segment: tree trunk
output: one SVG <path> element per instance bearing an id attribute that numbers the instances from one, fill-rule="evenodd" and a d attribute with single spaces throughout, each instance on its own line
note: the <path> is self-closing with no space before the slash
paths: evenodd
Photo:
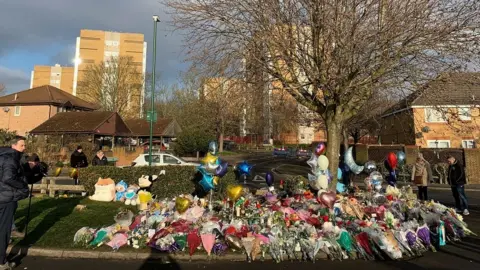
<path id="1" fill-rule="evenodd" d="M 342 133 L 343 127 L 340 121 L 336 120 L 334 115 L 327 118 L 326 122 L 327 132 L 327 157 L 329 161 L 329 169 L 332 175 L 332 181 L 330 184 L 330 190 L 335 191 L 337 182 L 337 171 L 339 163 L 339 157 L 340 147 L 342 143 Z"/>
<path id="2" fill-rule="evenodd" d="M 348 132 L 346 128 L 346 127 L 342 129 L 343 137 L 343 147 L 344 147 L 343 151 L 346 152 L 349 146 L 349 137 Z"/>
<path id="3" fill-rule="evenodd" d="M 224 134 L 225 130 L 224 126 L 224 120 L 223 116 L 221 117 L 220 118 L 220 126 L 218 140 L 219 147 L 219 151 L 220 153 L 224 151 Z"/>

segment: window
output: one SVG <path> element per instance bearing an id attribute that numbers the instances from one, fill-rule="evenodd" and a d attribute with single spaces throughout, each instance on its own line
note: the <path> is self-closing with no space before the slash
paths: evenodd
<path id="1" fill-rule="evenodd" d="M 15 106 L 14 116 L 20 116 L 21 112 L 21 106 Z"/>
<path id="2" fill-rule="evenodd" d="M 426 108 L 425 111 L 425 121 L 431 123 L 439 122 L 438 123 L 446 122 L 446 120 L 445 113 L 436 109 L 430 108 Z"/>
<path id="3" fill-rule="evenodd" d="M 450 141 L 448 140 L 429 140 L 428 142 L 427 140 L 428 148 L 450 148 Z"/>
<path id="4" fill-rule="evenodd" d="M 66 112 L 67 111 L 65 107 L 57 107 L 57 113 Z"/>
<path id="5" fill-rule="evenodd" d="M 301 139 L 305 139 L 305 135 L 303 134 L 301 134 Z"/>
<path id="6" fill-rule="evenodd" d="M 179 160 L 174 157 L 167 155 L 163 155 L 163 160 L 164 164 L 178 164 L 179 162 Z"/>
<path id="7" fill-rule="evenodd" d="M 160 156 L 158 155 L 152 155 L 152 163 L 160 163 Z M 148 163 L 150 159 L 149 158 L 150 156 L 149 155 L 145 155 L 144 158 L 147 163 Z"/>
<path id="8" fill-rule="evenodd" d="M 463 121 L 470 121 L 471 119 L 471 111 L 470 107 L 461 107 L 457 109 L 459 110 L 458 111 L 459 119 Z"/>
<path id="9" fill-rule="evenodd" d="M 462 148 L 476 148 L 475 143 L 475 141 L 473 140 L 463 140 L 462 143 Z"/>

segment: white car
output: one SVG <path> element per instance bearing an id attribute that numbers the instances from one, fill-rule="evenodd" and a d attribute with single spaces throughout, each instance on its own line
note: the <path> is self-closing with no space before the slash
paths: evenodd
<path id="1" fill-rule="evenodd" d="M 165 153 L 152 153 L 152 166 L 165 166 L 169 165 L 184 166 L 199 166 L 199 164 L 195 163 L 188 162 L 178 157 Z M 148 166 L 149 164 L 149 154 L 141 154 L 132 162 L 132 166 L 136 167 L 143 166 Z"/>

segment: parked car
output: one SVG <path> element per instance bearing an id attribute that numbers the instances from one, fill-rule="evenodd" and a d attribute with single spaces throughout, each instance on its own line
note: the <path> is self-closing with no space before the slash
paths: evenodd
<path id="1" fill-rule="evenodd" d="M 298 158 L 307 158 L 311 156 L 311 151 L 303 149 L 298 149 L 296 152 L 297 159 Z"/>
<path id="2" fill-rule="evenodd" d="M 234 141 L 228 140 L 224 140 L 224 150 L 231 151 L 236 149 L 236 143 Z"/>
<path id="3" fill-rule="evenodd" d="M 274 148 L 273 153 L 274 156 L 277 157 L 281 156 L 282 157 L 286 157 L 288 154 L 289 153 L 288 148 L 282 147 L 280 148 Z"/>
<path id="4" fill-rule="evenodd" d="M 199 164 L 185 161 L 181 158 L 175 156 L 171 154 L 165 153 L 154 153 L 156 154 L 152 154 L 152 166 L 165 166 L 169 165 L 182 166 L 199 166 Z M 150 158 L 149 154 L 141 154 L 132 162 L 132 166 L 136 167 L 143 166 L 148 166 Z"/>

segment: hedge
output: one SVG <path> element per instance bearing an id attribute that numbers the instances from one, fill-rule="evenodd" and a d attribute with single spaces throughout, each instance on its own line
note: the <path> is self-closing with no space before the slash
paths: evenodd
<path id="1" fill-rule="evenodd" d="M 182 194 L 191 194 L 195 192 L 201 197 L 205 195 L 198 183 L 201 177 L 200 175 L 196 173 L 196 168 L 192 166 L 175 166 L 135 167 L 121 168 L 109 166 L 93 166 L 80 169 L 79 174 L 79 181 L 85 188 L 89 194 L 93 194 L 95 189 L 94 186 L 99 177 L 112 179 L 117 183 L 122 180 L 129 184 L 138 184 L 138 179 L 143 175 L 149 175 L 151 174 L 158 175 L 162 169 L 166 172 L 164 176 L 159 176 L 159 179 L 153 183 L 152 189 L 152 194 L 160 198 L 170 198 Z M 216 188 L 214 194 L 217 199 L 223 199 L 226 195 L 226 186 L 237 183 L 233 169 L 230 168 L 228 173 L 221 179 L 219 184 Z"/>

